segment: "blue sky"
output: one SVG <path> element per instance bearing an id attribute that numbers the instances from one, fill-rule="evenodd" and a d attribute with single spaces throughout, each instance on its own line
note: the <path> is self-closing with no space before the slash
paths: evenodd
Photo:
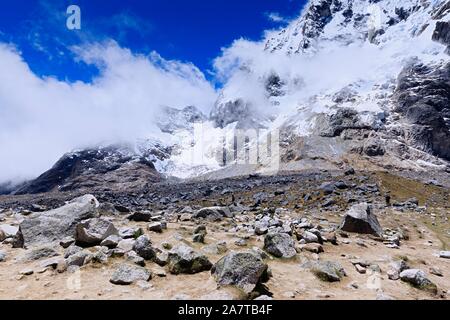
<path id="1" fill-rule="evenodd" d="M 21 52 L 23 57 L 33 71 L 40 76 L 53 76 L 61 80 L 73 81 L 78 80 L 89 81 L 98 71 L 92 66 L 74 62 L 74 57 L 69 48 L 73 45 L 110 39 L 117 41 L 120 46 L 128 48 L 137 53 L 148 53 L 154 50 L 166 59 L 172 59 L 191 62 L 201 69 L 210 79 L 214 76 L 210 73 L 213 59 L 219 55 L 222 47 L 229 46 L 233 40 L 243 37 L 252 40 L 259 40 L 264 30 L 278 28 L 284 25 L 286 20 L 297 16 L 304 4 L 303 0 L 158 0 L 22 0 L 2 1 L 2 9 L 0 13 L 0 41 L 13 43 Z M 82 31 L 71 31 L 66 28 L 66 8 L 72 4 L 80 6 L 82 13 Z M 279 19 L 272 19 L 268 16 L 274 17 Z"/>

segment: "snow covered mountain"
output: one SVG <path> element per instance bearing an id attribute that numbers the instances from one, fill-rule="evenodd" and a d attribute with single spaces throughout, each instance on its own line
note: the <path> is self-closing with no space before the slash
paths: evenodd
<path id="1" fill-rule="evenodd" d="M 350 165 L 356 168 L 377 170 L 381 169 L 450 170 L 450 0 L 311 0 L 297 19 L 281 30 L 269 31 L 261 42 L 237 40 L 214 61 L 217 74 L 225 83 L 208 117 L 192 106 L 181 109 L 164 107 L 156 122 L 162 133 L 157 137 L 144 137 L 123 156 L 123 152 L 114 147 L 108 151 L 113 157 L 105 156 L 103 149 L 84 151 L 66 156 L 58 164 L 65 163 L 67 159 L 81 158 L 81 165 L 64 169 L 70 179 L 52 179 L 50 191 L 56 187 L 84 185 L 76 178 L 106 167 L 124 171 L 126 176 L 144 159 L 149 162 L 142 175 L 131 175 L 131 181 L 141 181 L 150 177 L 160 179 L 162 175 L 189 178 L 206 174 L 210 177 L 222 177 L 259 172 L 264 167 L 261 163 L 245 167 L 234 166 L 233 156 L 247 151 L 252 141 L 237 145 L 235 134 L 238 129 L 277 132 L 280 138 L 279 170 L 324 169 L 344 168 Z M 60 166 L 56 165 L 46 176 L 54 177 Z M 30 185 L 45 185 L 41 177 Z M 112 174 L 111 181 L 119 181 L 116 175 Z M 28 184 L 20 190 L 27 192 Z M 91 157 L 92 152 L 100 156 Z"/>

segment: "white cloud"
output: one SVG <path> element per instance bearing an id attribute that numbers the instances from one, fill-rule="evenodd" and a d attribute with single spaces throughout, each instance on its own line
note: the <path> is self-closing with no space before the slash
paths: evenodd
<path id="1" fill-rule="evenodd" d="M 282 17 L 279 13 L 275 12 L 270 12 L 265 14 L 268 20 L 277 23 L 286 23 L 289 21 L 286 18 Z"/>
<path id="2" fill-rule="evenodd" d="M 161 105 L 180 107 L 195 105 L 204 110 L 209 110 L 216 97 L 215 91 L 196 67 L 191 64 L 165 60 L 155 53 L 146 56 L 134 54 L 129 50 L 120 47 L 114 42 L 99 43 L 73 48 L 80 60 L 98 66 L 100 74 L 92 83 L 59 81 L 53 78 L 40 78 L 33 73 L 16 49 L 8 45 L 0 44 L 0 134 L 0 181 L 32 178 L 46 170 L 63 154 L 73 149 L 87 146 L 106 141 L 133 141 L 138 137 L 151 136 L 155 134 L 155 126 L 153 122 Z"/>

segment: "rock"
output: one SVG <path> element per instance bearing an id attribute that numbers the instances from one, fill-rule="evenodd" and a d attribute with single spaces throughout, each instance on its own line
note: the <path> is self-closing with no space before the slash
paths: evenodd
<path id="1" fill-rule="evenodd" d="M 263 260 L 260 255 L 252 251 L 247 251 L 245 252 L 232 252 L 221 259 L 214 265 L 211 271 L 218 284 L 223 286 L 227 286 L 229 285 L 238 287 L 248 294 L 252 292 L 257 285 L 268 279 L 268 265 Z"/>
<path id="2" fill-rule="evenodd" d="M 371 157 L 382 156 L 384 155 L 386 151 L 385 151 L 382 140 L 381 139 L 374 137 L 369 137 L 365 142 L 363 147 L 363 151 L 366 155 Z"/>
<path id="3" fill-rule="evenodd" d="M 202 248 L 202 252 L 207 253 L 205 254 L 220 255 L 225 254 L 228 250 L 227 243 L 224 241 L 208 245 Z"/>
<path id="4" fill-rule="evenodd" d="M 206 208 L 203 208 L 197 211 L 192 217 L 198 219 L 206 219 L 210 221 L 220 221 L 225 217 L 233 217 L 233 215 L 229 209 L 230 208 L 224 207 L 210 207 Z"/>
<path id="5" fill-rule="evenodd" d="M 0 225 L 0 242 L 5 241 L 6 239 L 10 240 L 13 248 L 23 248 L 24 246 L 24 241 L 23 234 L 20 228 L 21 227 L 17 227 L 9 225 L 3 224 L 4 225 Z"/>
<path id="6" fill-rule="evenodd" d="M 326 182 L 319 186 L 319 190 L 320 190 L 326 195 L 332 194 L 334 191 L 336 187 L 334 183 Z"/>
<path id="7" fill-rule="evenodd" d="M 395 300 L 394 298 L 390 296 L 383 293 L 384 292 L 379 292 L 378 294 L 377 292 L 376 300 L 381 301 L 390 301 Z"/>
<path id="8" fill-rule="evenodd" d="M 398 260 L 400 261 L 396 261 L 389 264 L 389 270 L 387 271 L 388 277 L 390 280 L 394 280 L 395 281 L 400 279 L 400 273 L 405 270 L 410 269 L 410 268 L 405 260 Z"/>
<path id="9" fill-rule="evenodd" d="M 27 262 L 39 260 L 45 258 L 49 258 L 54 257 L 59 255 L 58 253 L 53 247 L 49 246 L 44 246 L 42 247 L 36 248 L 26 253 L 22 260 Z"/>
<path id="10" fill-rule="evenodd" d="M 300 240 L 304 240 L 306 244 L 307 243 L 320 243 L 320 240 L 318 236 L 311 232 L 307 231 L 304 231 L 297 235 Z"/>
<path id="11" fill-rule="evenodd" d="M 136 212 L 127 217 L 127 219 L 132 221 L 139 222 L 150 222 L 152 218 L 152 212 L 148 211 L 139 211 L 141 212 Z"/>
<path id="12" fill-rule="evenodd" d="M 0 252 L 0 262 L 4 262 L 5 261 L 7 256 L 5 252 L 1 251 Z"/>
<path id="13" fill-rule="evenodd" d="M 92 218 L 96 215 L 99 204 L 96 198 L 91 195 L 87 195 L 74 199 L 64 206 L 56 209 L 40 213 L 36 213 L 27 218 L 21 223 L 20 227 L 25 241 L 25 245 L 30 244 L 46 244 L 55 241 L 59 241 L 69 236 L 74 236 L 77 224 L 86 219 Z"/>
<path id="14" fill-rule="evenodd" d="M 343 268 L 340 264 L 336 262 L 326 261 L 320 261 L 316 262 L 310 262 L 303 266 L 311 270 L 312 273 L 321 280 L 327 282 L 337 282 L 341 280 L 347 274 Z"/>
<path id="15" fill-rule="evenodd" d="M 68 247 L 65 252 L 64 254 L 64 258 L 66 258 L 66 259 L 71 256 L 77 253 L 82 251 L 83 250 L 82 248 L 75 245 L 71 245 L 73 246 Z"/>
<path id="16" fill-rule="evenodd" d="M 198 234 L 194 234 L 193 238 L 193 242 L 196 243 L 204 243 L 205 241 L 205 233 L 196 233 Z"/>
<path id="17" fill-rule="evenodd" d="M 212 265 L 206 256 L 196 252 L 191 248 L 185 245 L 177 245 L 169 252 L 168 257 L 168 266 L 170 273 L 175 274 L 192 274 L 201 272 L 206 271 L 211 269 Z"/>
<path id="18" fill-rule="evenodd" d="M 150 240 L 147 236 L 143 235 L 144 236 L 141 236 L 137 239 L 136 240 L 134 244 L 133 249 L 138 255 L 146 260 L 153 260 L 156 256 L 156 252 L 152 245 L 151 241 Z"/>
<path id="19" fill-rule="evenodd" d="M 75 237 L 77 245 L 84 247 L 87 247 L 99 245 L 105 239 L 112 235 L 118 235 L 118 231 L 115 227 L 110 221 L 100 218 L 95 218 L 84 221 L 80 223 L 76 226 L 76 230 Z"/>
<path id="20" fill-rule="evenodd" d="M 151 272 L 144 268 L 138 266 L 126 264 L 121 264 L 114 272 L 111 277 L 110 282 L 116 285 L 129 285 L 134 283 L 138 281 L 149 281 L 152 277 Z"/>
<path id="21" fill-rule="evenodd" d="M 410 284 L 416 288 L 429 292 L 433 294 L 437 294 L 437 286 L 427 278 L 425 273 L 421 270 L 417 269 L 409 269 L 401 272 L 400 275 L 401 280 Z"/>
<path id="22" fill-rule="evenodd" d="M 164 228 L 164 225 L 160 222 L 156 222 L 148 225 L 148 230 L 153 232 L 162 233 Z"/>
<path id="23" fill-rule="evenodd" d="M 102 241 L 100 245 L 103 246 L 107 247 L 110 249 L 116 248 L 118 245 L 121 240 L 122 242 L 122 238 L 121 238 L 117 235 L 112 235 L 106 238 L 106 239 Z"/>
<path id="24" fill-rule="evenodd" d="M 69 247 L 70 246 L 75 243 L 75 239 L 73 237 L 69 236 L 70 237 L 66 237 L 60 241 L 60 245 L 65 249 Z"/>
<path id="25" fill-rule="evenodd" d="M 441 269 L 437 267 L 430 267 L 430 274 L 432 274 L 439 277 L 443 277 L 443 273 Z"/>
<path id="26" fill-rule="evenodd" d="M 69 256 L 66 261 L 68 266 L 76 266 L 81 267 L 87 264 L 92 260 L 93 256 L 89 252 L 82 250 L 84 251 L 80 251 L 74 254 Z"/>
<path id="27" fill-rule="evenodd" d="M 155 259 L 154 257 L 154 262 L 160 266 L 162 267 L 167 265 L 168 264 L 169 256 L 167 252 L 165 251 L 161 251 L 163 252 L 157 252 Z"/>
<path id="28" fill-rule="evenodd" d="M 134 246 L 135 246 L 136 240 L 132 239 L 125 239 L 120 241 L 117 246 L 117 249 L 121 250 L 124 252 L 128 252 L 132 250 L 133 250 Z"/>
<path id="29" fill-rule="evenodd" d="M 356 264 L 355 267 L 358 273 L 363 274 L 365 274 L 367 270 L 362 266 L 358 264 Z"/>
<path id="30" fill-rule="evenodd" d="M 285 233 L 269 233 L 264 240 L 264 250 L 276 257 L 281 258 L 291 258 L 296 256 L 295 244 L 293 239 L 289 235 Z"/>
<path id="31" fill-rule="evenodd" d="M 324 252 L 323 246 L 317 243 L 310 243 L 303 246 L 302 249 L 303 250 L 314 253 L 319 254 Z"/>
<path id="32" fill-rule="evenodd" d="M 450 22 L 439 21 L 437 23 L 436 21 L 436 26 L 432 36 L 432 40 L 433 40 L 440 43 L 444 45 L 450 46 Z"/>
<path id="33" fill-rule="evenodd" d="M 144 234 L 142 228 L 121 228 L 119 231 L 119 236 L 124 239 L 136 239 L 142 235 Z"/>
<path id="34" fill-rule="evenodd" d="M 59 257 L 53 257 L 55 258 L 50 258 L 46 260 L 45 260 L 40 264 L 41 268 L 48 268 L 50 267 L 57 270 L 61 272 L 65 271 L 67 268 L 67 264 L 65 260 L 63 258 Z"/>
<path id="35" fill-rule="evenodd" d="M 143 267 L 145 266 L 145 259 L 139 256 L 136 252 L 132 251 L 130 251 L 125 254 L 125 257 L 128 261 L 140 266 Z"/>
<path id="36" fill-rule="evenodd" d="M 19 273 L 19 274 L 24 275 L 26 276 L 31 275 L 34 273 L 34 270 L 30 268 L 28 268 L 21 270 Z"/>
<path id="37" fill-rule="evenodd" d="M 450 251 L 441 251 L 439 255 L 440 258 L 449 259 L 450 259 Z"/>
<path id="38" fill-rule="evenodd" d="M 254 301 L 260 301 L 269 300 L 273 300 L 273 298 L 266 295 L 262 295 L 254 299 Z"/>
<path id="39" fill-rule="evenodd" d="M 354 206 L 346 213 L 340 226 L 340 229 L 344 231 L 357 233 L 364 234 L 371 234 L 376 236 L 381 237 L 383 233 L 383 231 L 375 215 L 371 211 L 370 206 L 366 203 L 362 203 Z"/>

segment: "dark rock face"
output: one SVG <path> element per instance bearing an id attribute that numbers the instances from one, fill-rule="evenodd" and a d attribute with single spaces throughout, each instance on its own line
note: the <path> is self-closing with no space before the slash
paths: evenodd
<path id="1" fill-rule="evenodd" d="M 433 40 L 448 46 L 450 46 L 450 23 L 448 22 L 442 22 L 440 21 L 436 23 L 436 27 L 432 36 Z"/>
<path id="2" fill-rule="evenodd" d="M 221 102 L 221 98 L 219 98 L 210 114 L 210 120 L 214 122 L 217 127 L 223 128 L 232 123 L 238 122 L 237 129 L 260 128 L 258 115 L 259 113 L 254 110 L 250 103 L 247 102 L 242 99 L 238 99 L 231 101 Z"/>
<path id="3" fill-rule="evenodd" d="M 200 111 L 194 106 L 189 106 L 181 110 L 179 110 L 174 108 L 166 107 L 162 109 L 162 114 L 159 118 L 157 123 L 162 132 L 169 133 L 173 133 L 178 130 L 189 130 L 193 128 L 193 124 L 199 122 L 205 121 L 207 117 Z"/>
<path id="4" fill-rule="evenodd" d="M 36 179 L 26 184 L 14 191 L 14 194 L 33 194 L 49 192 L 54 190 L 65 191 L 71 191 L 79 189 L 87 188 L 91 189 L 97 187 L 113 188 L 127 185 L 131 187 L 144 184 L 148 182 L 153 182 L 160 181 L 161 179 L 154 166 L 146 157 L 137 155 L 131 148 L 127 147 L 109 146 L 111 147 L 89 149 L 68 154 L 64 156 L 49 170 Z"/>
<path id="5" fill-rule="evenodd" d="M 396 91 L 394 97 L 397 105 L 395 111 L 399 112 L 411 125 L 409 130 L 406 134 L 406 138 L 417 148 L 430 153 L 447 160 L 450 159 L 450 115 L 450 63 L 436 66 L 428 66 L 416 61 L 414 61 L 402 71 L 399 77 Z"/>
<path id="6" fill-rule="evenodd" d="M 371 127 L 361 122 L 360 117 L 357 111 L 352 109 L 346 108 L 341 108 L 334 114 L 330 116 L 326 119 L 325 123 L 320 124 L 318 129 L 319 131 L 319 135 L 323 137 L 335 137 L 340 136 L 343 131 L 351 129 L 355 130 L 364 129 L 372 129 Z"/>

